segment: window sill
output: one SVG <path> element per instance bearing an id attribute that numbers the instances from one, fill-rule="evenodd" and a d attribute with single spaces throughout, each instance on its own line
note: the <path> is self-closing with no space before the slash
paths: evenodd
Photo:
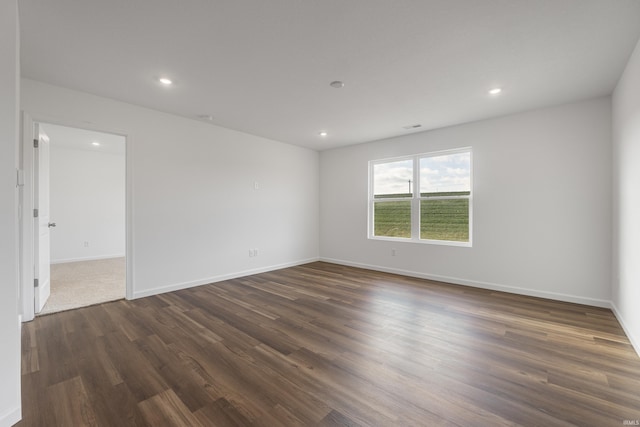
<path id="1" fill-rule="evenodd" d="M 374 236 L 369 236 L 368 239 L 373 240 L 386 241 L 404 243 L 413 243 L 431 245 L 447 246 L 462 247 L 472 247 L 472 242 L 449 241 L 443 240 L 416 239 L 410 238 L 394 237 Z"/>

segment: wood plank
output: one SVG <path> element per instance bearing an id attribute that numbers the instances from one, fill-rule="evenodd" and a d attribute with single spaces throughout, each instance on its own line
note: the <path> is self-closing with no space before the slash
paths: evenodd
<path id="1" fill-rule="evenodd" d="M 59 426 L 67 425 L 80 426 L 98 426 L 93 409 L 90 403 L 87 394 L 80 377 L 74 377 L 74 378 L 58 383 L 49 387 L 48 393 L 54 413 L 54 418 Z"/>
<path id="2" fill-rule="evenodd" d="M 70 425 L 133 426 L 249 426 L 502 425 L 586 426 L 621 425 L 624 420 L 640 420 L 640 361 L 611 310 L 467 287 L 318 262 L 131 301 L 124 300 L 36 318 L 23 326 L 23 419 L 17 426 Z"/>
<path id="3" fill-rule="evenodd" d="M 194 415 L 189 410 L 172 390 L 166 390 L 146 400 L 138 403 L 145 419 L 149 425 L 161 427 L 204 427 Z"/>

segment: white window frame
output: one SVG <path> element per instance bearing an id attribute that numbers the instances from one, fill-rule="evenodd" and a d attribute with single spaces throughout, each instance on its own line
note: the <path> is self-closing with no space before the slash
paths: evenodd
<path id="1" fill-rule="evenodd" d="M 369 161 L 368 210 L 368 239 L 427 244 L 464 247 L 472 247 L 473 231 L 473 152 L 471 147 L 458 148 L 398 157 L 373 160 Z M 451 196 L 421 197 L 420 188 L 420 159 L 430 157 L 456 154 L 459 153 L 469 153 L 470 159 L 470 196 Z M 469 241 L 465 242 L 446 240 L 420 239 L 420 201 L 425 200 L 439 200 L 462 199 L 469 199 Z M 374 165 L 396 162 L 404 160 L 413 160 L 413 185 L 411 197 L 375 199 L 374 194 Z M 374 203 L 398 201 L 411 201 L 411 237 L 398 237 L 378 236 L 374 235 Z"/>

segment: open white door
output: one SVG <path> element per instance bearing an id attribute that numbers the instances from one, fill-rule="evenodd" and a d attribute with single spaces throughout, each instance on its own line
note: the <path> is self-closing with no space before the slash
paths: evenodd
<path id="1" fill-rule="evenodd" d="M 35 126 L 34 151 L 34 203 L 36 211 L 34 213 L 34 241 L 34 269 L 35 287 L 34 292 L 35 312 L 39 313 L 44 306 L 50 294 L 50 227 L 55 227 L 55 223 L 50 223 L 49 206 L 49 140 L 47 136 L 41 133 L 37 122 Z"/>

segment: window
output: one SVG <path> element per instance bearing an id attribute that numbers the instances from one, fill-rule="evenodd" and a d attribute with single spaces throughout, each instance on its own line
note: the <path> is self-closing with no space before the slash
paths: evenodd
<path id="1" fill-rule="evenodd" d="M 411 238 L 411 224 L 413 189 L 412 185 L 414 180 L 413 165 L 413 159 L 404 159 L 388 162 L 373 164 L 373 198 L 374 236 Z"/>
<path id="2" fill-rule="evenodd" d="M 467 246 L 471 246 L 471 148 L 424 154 L 403 158 L 374 161 L 370 163 L 369 238 L 394 239 L 403 239 L 428 243 L 440 243 Z"/>

